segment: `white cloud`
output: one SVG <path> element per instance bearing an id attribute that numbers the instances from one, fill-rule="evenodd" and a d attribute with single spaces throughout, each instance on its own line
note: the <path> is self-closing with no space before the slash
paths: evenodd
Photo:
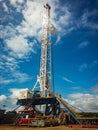
<path id="1" fill-rule="evenodd" d="M 3 7 L 5 12 L 8 12 L 8 8 L 6 4 L 7 3 L 3 3 Z"/>
<path id="2" fill-rule="evenodd" d="M 69 28 L 63 33 L 66 35 L 70 33 L 74 30 L 75 30 L 75 26 L 74 28 L 73 26 Z"/>
<path id="3" fill-rule="evenodd" d="M 19 60 L 17 63 L 17 60 L 11 56 L 8 56 L 4 54 L 1 56 L 0 63 L 0 72 L 2 72 L 0 76 L 0 84 L 9 84 L 15 82 L 22 83 L 32 79 L 32 77 L 27 74 L 23 72 L 20 72 L 19 69 L 20 68 L 18 64 L 19 64 Z"/>
<path id="4" fill-rule="evenodd" d="M 79 71 L 83 71 L 88 68 L 89 69 L 93 69 L 97 66 L 98 62 L 97 60 L 95 60 L 89 64 L 85 63 L 82 63 L 79 67 Z"/>
<path id="5" fill-rule="evenodd" d="M 3 38 L 6 43 L 7 47 L 11 49 L 14 55 L 19 56 L 16 58 L 23 58 L 29 54 L 31 52 L 35 53 L 35 50 L 34 45 L 36 45 L 36 43 L 34 42 L 32 42 L 32 45 L 28 44 L 28 40 L 25 38 L 30 37 L 35 37 L 36 39 L 40 41 L 42 34 L 41 35 L 42 22 L 42 18 L 44 10 L 43 6 L 46 2 L 45 0 L 39 1 L 41 0 L 30 0 L 26 1 L 22 0 L 10 0 L 10 4 L 15 7 L 16 11 L 15 14 L 17 14 L 17 10 L 19 11 L 20 9 L 21 19 L 21 20 L 17 26 L 14 26 L 14 19 L 13 15 L 9 14 L 8 15 L 13 22 L 13 23 L 9 23 L 9 24 L 5 26 L 1 25 L 0 28 L 0 37 Z M 69 26 L 71 23 L 71 19 L 70 21 L 71 15 L 71 14 L 67 7 L 64 6 L 60 7 L 60 3 L 59 0 L 47 0 L 47 1 L 50 5 L 52 7 L 51 10 L 51 20 L 53 23 L 55 27 L 56 25 L 59 34 L 60 36 L 56 36 L 58 37 L 57 42 L 60 41 L 61 34 L 62 35 L 66 35 L 68 33 L 72 30 Z M 6 20 L 7 17 L 5 15 L 4 19 Z M 59 14 L 62 13 L 62 15 Z M 5 4 L 4 5 L 5 7 Z"/>
<path id="6" fill-rule="evenodd" d="M 27 1 L 27 3 L 24 10 L 22 12 L 23 16 L 25 20 L 22 21 L 21 25 L 18 26 L 17 29 L 21 35 L 26 36 L 36 36 L 38 39 L 38 31 L 42 26 L 42 22 L 38 22 L 41 21 L 42 21 L 42 8 L 41 4 L 35 1 L 34 2 L 30 1 Z"/>
<path id="7" fill-rule="evenodd" d="M 16 36 L 11 38 L 6 40 L 6 43 L 9 49 L 10 49 L 20 58 L 25 57 L 23 56 L 28 55 L 29 51 L 30 52 L 36 53 L 35 52 L 33 49 L 34 42 L 30 43 L 28 43 L 27 39 L 23 38 L 25 37 L 20 36 Z"/>
<path id="8" fill-rule="evenodd" d="M 65 81 L 71 83 L 72 83 L 74 82 L 66 77 L 60 77 Z"/>
<path id="9" fill-rule="evenodd" d="M 11 24 L 10 24 L 6 26 L 0 25 L 0 38 L 4 39 L 4 40 L 8 38 L 12 37 L 16 35 L 16 31 L 14 26 Z"/>
<path id="10" fill-rule="evenodd" d="M 78 48 L 82 49 L 80 48 L 84 48 L 87 47 L 90 43 L 87 41 L 83 41 L 85 42 L 81 42 L 78 47 Z"/>
<path id="11" fill-rule="evenodd" d="M 21 83 L 31 80 L 33 77 L 24 72 L 21 72 L 20 70 L 20 66 L 19 65 L 20 61 L 18 60 L 17 62 L 17 58 L 16 60 L 14 56 L 13 58 L 11 54 L 11 56 L 9 55 L 3 54 L 2 56 L 1 54 L 0 63 L 0 73 L 1 71 L 0 78 L 0 84 L 5 84 L 3 85 L 9 84 L 15 82 Z"/>
<path id="12" fill-rule="evenodd" d="M 0 71 L 5 73 L 6 75 L 6 77 L 5 78 L 2 74 L 0 78 L 2 79 L 0 83 L 2 84 L 3 83 L 5 84 L 18 81 L 19 83 L 24 82 L 31 79 L 29 75 L 23 72 L 21 72 L 19 71 L 20 67 L 18 61 L 17 63 L 17 59 L 28 59 L 31 53 L 36 53 L 37 40 L 38 41 L 40 41 L 42 34 L 41 27 L 42 29 L 42 23 L 43 11 L 45 11 L 43 7 L 43 6 L 46 2 L 46 0 L 41 0 L 43 1 L 37 0 L 30 0 L 26 1 L 22 0 L 9 0 L 11 5 L 11 6 L 15 7 L 14 13 L 17 17 L 17 14 L 22 14 L 21 15 L 19 15 L 19 19 L 14 17 L 13 13 L 12 14 L 10 13 L 14 11 L 10 8 L 10 4 L 9 7 L 9 12 L 4 17 L 4 21 L 7 21 L 7 18 L 9 18 L 12 20 L 6 25 L 0 25 L 0 38 L 1 38 L 5 41 L 4 46 L 6 47 L 2 48 L 5 50 L 6 49 L 5 53 L 6 55 L 4 60 L 4 57 L 0 59 Z M 58 32 L 60 34 L 56 36 L 59 38 L 57 39 L 57 43 L 60 42 L 61 38 L 61 36 L 65 35 L 71 31 L 72 30 L 69 26 L 71 23 L 71 19 L 70 21 L 71 15 L 71 14 L 67 7 L 65 9 L 65 6 L 60 7 L 60 3 L 59 0 L 47 0 L 51 7 L 51 20 L 55 27 L 56 25 L 57 29 Z M 30 37 L 34 38 L 32 41 L 32 42 L 27 39 Z M 15 22 L 19 20 L 19 23 L 14 25 L 13 23 L 17 23 Z M 7 11 L 6 5 L 7 4 L 4 4 L 4 9 L 5 7 Z M 67 82 L 71 82 L 68 78 L 67 80 L 66 78 Z"/>
<path id="13" fill-rule="evenodd" d="M 23 83 L 32 79 L 34 78 L 25 73 L 20 72 L 16 70 L 13 71 L 13 69 L 11 73 L 10 76 L 7 77 L 6 75 L 6 77 L 2 76 L 0 76 L 0 84 L 9 84 L 14 82 Z"/>
<path id="14" fill-rule="evenodd" d="M 23 7 L 23 3 L 27 1 L 23 0 L 9 0 L 11 5 L 15 7 L 17 12 L 20 12 L 21 11 Z"/>
<path id="15" fill-rule="evenodd" d="M 7 61 L 7 56 L 3 55 L 2 54 L 0 61 L 0 73 L 1 71 L 0 78 L 0 84 L 8 84 L 12 82 L 13 82 L 13 80 L 6 77 L 10 74 L 10 72 L 12 71 L 10 70 L 15 68 L 14 64 L 15 65 L 14 63 L 10 62 Z M 6 76 L 4 76 L 5 73 Z"/>
<path id="16" fill-rule="evenodd" d="M 22 83 L 32 79 L 32 77 L 25 73 L 19 72 L 20 71 L 15 71 L 14 70 L 13 75 L 15 82 L 17 82 Z"/>
<path id="17" fill-rule="evenodd" d="M 6 104 L 6 111 L 11 111 L 15 109 L 16 107 L 17 109 L 17 103 L 16 105 L 17 101 L 17 98 L 18 100 L 20 93 L 19 95 L 20 91 L 28 90 L 28 88 L 18 89 L 20 88 L 10 88 L 9 90 L 10 94 L 7 98 L 5 95 L 0 95 L 0 103 L 2 103 Z M 23 109 L 23 107 L 21 107 L 17 110 Z"/>
<path id="18" fill-rule="evenodd" d="M 0 61 L 0 65 L 3 69 L 3 70 L 7 71 L 7 70 L 11 70 L 13 69 L 13 70 L 19 67 L 18 64 L 17 60 L 13 57 L 9 55 L 3 54 L 2 53 Z M 6 70 L 6 67 L 8 69 Z"/>
<path id="19" fill-rule="evenodd" d="M 71 13 L 69 12 L 67 7 L 62 7 L 62 11 L 64 12 L 64 15 L 61 15 L 59 19 L 59 23 L 66 27 L 67 26 L 69 25 L 69 21 L 71 17 Z"/>
<path id="20" fill-rule="evenodd" d="M 15 60 L 16 59 L 11 56 L 4 54 L 2 54 L 0 60 L 0 73 L 1 71 L 0 78 L 0 84 L 8 84 L 14 81 L 12 77 L 13 70 L 14 72 L 18 67 L 19 69 L 18 62 Z"/>
<path id="21" fill-rule="evenodd" d="M 61 42 L 61 40 L 60 42 L 61 38 L 59 34 L 57 37 L 56 43 L 54 44 L 60 44 Z"/>
<path id="22" fill-rule="evenodd" d="M 79 71 L 83 71 L 84 70 L 88 67 L 87 63 L 84 63 L 80 65 L 79 70 Z"/>
<path id="23" fill-rule="evenodd" d="M 13 82 L 15 80 L 11 79 L 8 79 L 1 76 L 0 77 L 0 84 L 8 84 Z"/>
<path id="24" fill-rule="evenodd" d="M 72 99 L 82 98 L 83 94 L 81 93 L 77 93 L 75 94 L 71 94 L 68 96 Z M 87 96 L 89 94 L 84 94 Z"/>
<path id="25" fill-rule="evenodd" d="M 79 108 L 84 111 L 91 112 L 98 112 L 98 95 L 96 94 L 92 95 L 94 94 L 85 93 L 87 94 L 81 93 L 77 93 L 73 94 L 70 94 L 67 101 L 72 105 L 78 108 Z"/>
<path id="26" fill-rule="evenodd" d="M 0 95 L 0 103 L 4 102 L 7 98 L 5 95 Z"/>
<path id="27" fill-rule="evenodd" d="M 91 11 L 91 12 L 86 10 L 82 16 L 81 19 L 82 24 L 84 27 L 88 27 L 92 29 L 98 29 L 98 23 L 95 23 L 95 21 L 91 21 L 97 17 L 98 11 L 98 10 L 95 9 Z M 92 20 L 91 20 L 91 19 L 92 19 Z"/>
<path id="28" fill-rule="evenodd" d="M 58 34 L 58 35 L 63 36 L 69 33 L 74 29 L 76 28 L 73 27 L 73 23 L 71 19 L 71 13 L 67 7 L 60 7 L 58 4 L 57 10 L 60 10 L 58 12 L 54 12 L 57 14 L 55 14 L 55 18 L 53 19 L 57 19 L 54 21 Z"/>
<path id="29" fill-rule="evenodd" d="M 41 1 L 38 0 L 34 1 L 36 0 L 32 1 L 28 0 L 24 9 L 23 11 L 22 9 L 22 12 L 24 19 L 21 23 L 17 28 L 18 31 L 24 36 L 34 36 L 38 39 L 40 39 L 42 34 L 41 33 L 40 29 L 42 28 L 43 22 L 42 24 L 43 20 L 43 12 L 45 12 L 45 8 L 44 10 L 43 6 L 46 2 L 45 0 Z M 60 27 L 60 29 L 62 28 L 63 30 L 63 27 L 61 27 L 64 23 L 64 25 L 68 25 L 69 24 L 68 20 L 69 14 L 66 8 L 66 10 L 65 10 L 61 8 L 61 10 L 58 10 L 62 12 L 63 10 L 64 15 L 60 16 L 60 17 L 57 21 L 53 20 L 57 17 L 58 13 L 54 11 L 56 10 L 54 9 L 59 9 L 59 1 L 53 0 L 54 1 L 50 0 L 47 0 L 47 1 L 50 5 L 52 7 L 51 12 L 51 20 L 53 23 L 55 27 L 56 25 L 58 31 Z"/>
<path id="30" fill-rule="evenodd" d="M 21 4 L 25 1 L 23 0 L 9 0 L 12 5 Z"/>

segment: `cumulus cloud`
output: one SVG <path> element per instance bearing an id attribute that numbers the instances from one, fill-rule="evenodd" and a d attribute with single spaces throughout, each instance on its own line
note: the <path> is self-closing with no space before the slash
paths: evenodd
<path id="1" fill-rule="evenodd" d="M 24 19 L 21 23 L 17 28 L 17 29 L 22 36 L 34 36 L 38 37 L 38 30 L 42 27 L 42 23 L 38 21 L 42 21 L 42 7 L 41 3 L 39 3 L 35 1 L 31 2 L 33 1 L 27 1 L 26 5 L 23 11 L 22 12 Z"/>
<path id="2" fill-rule="evenodd" d="M 89 112 L 98 112 L 98 101 L 97 103 L 98 99 L 98 95 L 97 94 L 93 94 L 85 93 L 87 94 L 81 93 L 76 93 L 74 94 L 70 94 L 68 98 L 68 102 L 72 105 L 78 108 L 79 108 L 84 111 Z"/>
<path id="3" fill-rule="evenodd" d="M 17 56 L 20 58 L 24 57 L 24 55 L 28 55 L 29 52 L 31 52 L 35 53 L 35 50 L 33 50 L 33 45 L 34 47 L 35 42 L 33 42 L 29 43 L 28 40 L 21 36 L 16 36 L 14 37 L 13 37 L 9 39 L 6 40 L 6 43 L 9 49 L 11 49 L 16 55 Z"/>
<path id="4" fill-rule="evenodd" d="M 7 98 L 5 95 L 0 95 L 0 103 L 4 102 Z"/>
<path id="5" fill-rule="evenodd" d="M 30 0 L 26 1 L 22 0 L 10 0 L 10 4 L 16 8 L 16 10 L 19 10 L 19 8 L 22 8 L 20 12 L 18 14 L 14 9 L 15 15 L 19 15 L 19 21 L 17 18 L 17 21 L 16 26 L 12 23 L 15 23 L 16 21 L 13 14 L 11 15 L 10 13 L 11 21 L 5 26 L 1 25 L 0 27 L 1 31 L 0 37 L 3 38 L 6 43 L 7 47 L 9 47 L 17 56 L 17 53 L 19 53 L 19 57 L 23 58 L 26 55 L 31 52 L 35 53 L 34 52 L 34 46 L 29 46 L 28 40 L 26 38 L 30 37 L 34 37 L 38 39 L 40 42 L 41 36 L 41 34 L 42 22 L 38 22 L 43 20 L 43 14 L 44 10 L 43 5 L 47 2 L 44 0 L 41 1 L 37 0 Z M 65 35 L 68 31 L 70 29 L 69 25 L 71 24 L 70 20 L 71 16 L 71 14 L 67 7 L 64 7 L 60 8 L 60 2 L 57 0 L 47 0 L 48 3 L 52 6 L 51 13 L 51 20 L 56 27 L 58 31 L 61 35 Z M 57 38 L 57 41 L 60 41 L 60 38 Z M 3 6 L 5 7 L 6 5 L 4 2 Z M 5 22 L 7 16 L 5 18 L 4 16 Z M 30 48 L 30 47 L 32 47 L 31 51 Z M 23 49 L 26 48 L 27 46 L 27 49 Z M 62 13 L 61 14 L 61 15 L 58 14 Z M 9 13 L 8 16 L 9 18 Z M 34 41 L 33 43 L 35 44 Z M 21 46 L 19 45 L 22 44 Z M 21 19 L 20 17 L 21 15 Z M 10 8 L 9 9 L 10 11 Z"/>
<path id="6" fill-rule="evenodd" d="M 24 2 L 26 2 L 26 0 L 9 0 L 11 5 L 16 8 L 16 11 L 19 12 L 22 10 Z"/>

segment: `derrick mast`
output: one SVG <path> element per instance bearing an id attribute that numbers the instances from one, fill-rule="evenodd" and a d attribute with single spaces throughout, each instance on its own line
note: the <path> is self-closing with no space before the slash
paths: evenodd
<path id="1" fill-rule="evenodd" d="M 46 4 L 45 6 L 44 4 L 45 12 L 43 16 L 43 27 L 42 29 L 43 33 L 42 31 L 41 47 L 41 52 L 40 67 L 40 71 L 39 80 L 41 92 L 42 96 L 45 97 L 49 95 L 50 93 L 52 96 L 53 92 L 53 78 L 52 74 L 53 76 L 52 71 L 52 46 L 51 39 L 51 35 L 54 31 L 55 30 L 54 26 L 50 23 L 50 10 L 51 8 L 49 4 Z"/>

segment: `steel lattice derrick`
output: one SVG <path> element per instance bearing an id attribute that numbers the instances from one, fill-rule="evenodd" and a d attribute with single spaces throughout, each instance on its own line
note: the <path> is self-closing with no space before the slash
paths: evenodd
<path id="1" fill-rule="evenodd" d="M 47 4 L 45 5 L 44 6 L 45 10 L 46 8 L 45 13 L 43 17 L 43 31 L 41 43 L 41 52 L 40 67 L 40 73 L 39 80 L 41 92 L 43 97 L 50 95 L 48 94 L 52 95 L 53 93 L 53 83 L 52 68 L 53 70 L 52 65 L 52 48 L 51 39 L 51 35 L 54 31 L 54 27 L 53 26 L 50 22 L 50 11 L 51 7 Z"/>

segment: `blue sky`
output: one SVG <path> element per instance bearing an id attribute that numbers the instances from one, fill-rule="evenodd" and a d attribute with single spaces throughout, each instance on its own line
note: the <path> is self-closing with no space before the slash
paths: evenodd
<path id="1" fill-rule="evenodd" d="M 40 41 L 42 34 L 42 21 L 43 9 L 44 11 L 43 5 L 48 2 L 51 7 L 51 21 L 57 29 L 56 34 L 52 35 L 53 57 L 54 86 L 55 93 L 61 94 L 63 98 L 71 104 L 77 107 L 82 109 L 84 111 L 98 111 L 98 50 L 98 4 L 97 0 L 65 0 L 4 0 L 0 0 L 0 109 L 5 104 L 9 110 L 15 107 L 16 101 L 18 95 L 20 90 L 27 89 L 32 89 L 37 79 L 37 75 L 39 74 L 40 58 L 40 49 L 41 41 Z"/>

